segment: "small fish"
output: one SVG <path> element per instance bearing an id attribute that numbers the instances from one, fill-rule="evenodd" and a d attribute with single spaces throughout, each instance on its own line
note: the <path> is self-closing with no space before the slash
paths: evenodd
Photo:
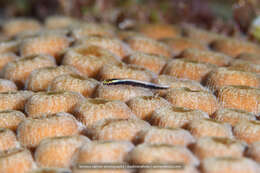
<path id="1" fill-rule="evenodd" d="M 108 80 L 104 80 L 103 83 L 105 85 L 128 85 L 141 87 L 153 89 L 169 89 L 169 86 L 165 86 L 152 83 L 143 81 L 136 80 L 130 79 L 106 79 Z"/>

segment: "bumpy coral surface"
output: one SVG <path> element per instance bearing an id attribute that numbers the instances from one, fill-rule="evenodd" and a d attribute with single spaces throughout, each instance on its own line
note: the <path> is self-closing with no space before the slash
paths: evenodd
<path id="1" fill-rule="evenodd" d="M 63 16 L 50 16 L 42 22 L 33 19 L 17 18 L 4 21 L 1 27 L 0 34 L 4 39 L 0 40 L 0 173 L 39 173 L 48 172 L 67 173 L 104 172 L 108 173 L 127 172 L 153 173 L 157 172 L 170 173 L 256 173 L 260 172 L 260 123 L 259 119 L 260 113 L 260 45 L 247 39 L 227 36 L 189 25 L 151 24 L 138 25 L 130 30 L 123 30 L 109 24 L 88 22 Z M 131 166 L 143 164 L 180 164 L 178 169 L 101 169 L 83 169 L 90 164 L 110 165 L 113 163 Z"/>

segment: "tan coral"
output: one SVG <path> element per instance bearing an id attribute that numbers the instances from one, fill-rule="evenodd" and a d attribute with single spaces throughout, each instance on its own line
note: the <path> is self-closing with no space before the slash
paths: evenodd
<path id="1" fill-rule="evenodd" d="M 78 46 L 70 49 L 66 52 L 62 61 L 63 66 L 64 65 L 69 65 L 74 67 L 84 75 L 88 76 L 89 77 L 96 77 L 102 66 L 106 64 L 119 64 L 120 61 L 119 58 L 107 50 L 104 49 L 100 47 L 98 47 L 94 45 L 89 45 L 91 46 Z"/>
<path id="2" fill-rule="evenodd" d="M 163 68 L 166 63 L 168 59 L 168 57 L 158 55 L 150 54 L 140 52 L 136 52 L 132 54 L 124 59 L 125 62 L 129 64 L 134 64 L 140 66 L 157 74 L 159 74 Z"/>
<path id="3" fill-rule="evenodd" d="M 77 105 L 74 110 L 74 114 L 78 120 L 79 119 L 87 128 L 90 128 L 94 126 L 97 122 L 102 121 L 108 119 L 123 119 L 134 118 L 135 116 L 129 108 L 124 102 L 97 98 L 92 99 L 88 98 L 90 99 L 87 99 L 83 102 Z"/>
<path id="4" fill-rule="evenodd" d="M 20 145 L 16 138 L 16 136 L 14 132 L 9 129 L 0 128 L 0 154 L 8 150 L 11 150 L 16 148 L 20 148 Z"/>
<path id="5" fill-rule="evenodd" d="M 160 55 L 168 57 L 172 57 L 173 53 L 170 47 L 168 47 L 168 45 L 150 38 L 141 36 L 132 36 L 134 37 L 130 37 L 126 40 L 129 45 L 134 51 L 138 51 L 140 52 L 153 54 Z"/>
<path id="6" fill-rule="evenodd" d="M 57 114 L 39 117 L 33 118 L 28 118 L 20 123 L 17 130 L 17 135 L 18 139 L 22 146 L 28 147 L 29 148 L 33 148 L 37 147 L 42 140 L 47 138 L 54 137 L 64 136 L 75 135 L 79 133 L 82 129 L 82 125 L 70 114 L 66 113 L 57 113 Z"/>
<path id="7" fill-rule="evenodd" d="M 260 169 L 258 164 L 252 160 L 244 157 L 243 158 L 227 157 L 212 157 L 202 161 L 201 165 L 201 169 L 203 173 L 214 173 L 218 172 L 225 173 L 245 173 L 243 172 L 250 173 L 255 173 L 259 172 L 259 168 Z"/>
<path id="8" fill-rule="evenodd" d="M 64 137 L 58 137 L 48 138 L 41 141 L 35 152 L 35 160 L 38 165 L 42 167 L 49 167 L 56 168 L 54 167 L 63 168 L 68 168 L 73 165 L 77 156 L 77 153 L 80 148 L 88 142 L 90 142 L 90 141 L 87 137 L 83 136 L 68 136 Z"/>
<path id="9" fill-rule="evenodd" d="M 29 38 L 24 39 L 21 44 L 20 47 L 20 52 L 22 56 L 25 56 L 37 54 L 47 54 L 52 56 L 55 57 L 57 62 L 61 61 L 60 60 L 59 54 L 66 48 L 68 47 L 70 43 L 70 39 L 65 36 L 61 34 L 43 34 L 41 35 Z"/>
<path id="10" fill-rule="evenodd" d="M 18 57 L 17 55 L 12 52 L 7 52 L 9 53 L 0 53 L 0 71 L 1 71 L 0 75 L 3 76 L 2 73 L 2 71 L 5 65 L 9 62 L 16 60 Z"/>
<path id="11" fill-rule="evenodd" d="M 157 39 L 173 37 L 173 38 L 178 36 L 181 35 L 181 30 L 178 26 L 174 25 L 159 23 L 157 24 L 145 24 L 141 25 L 138 27 L 138 31 L 148 37 L 155 39 Z"/>
<path id="12" fill-rule="evenodd" d="M 181 146 L 187 146 L 195 142 L 195 138 L 186 130 L 179 128 L 165 128 L 153 127 L 151 128 L 147 129 L 149 130 L 142 131 L 138 134 L 136 142 L 141 143 L 160 144 L 178 145 Z"/>
<path id="13" fill-rule="evenodd" d="M 153 82 L 160 85 L 169 86 L 169 89 L 164 90 L 160 90 L 156 92 L 160 94 L 159 95 L 164 97 L 170 89 L 185 88 L 189 88 L 191 90 L 203 90 L 207 91 L 208 89 L 202 86 L 199 82 L 192 80 L 187 79 L 183 79 L 177 78 L 173 76 L 167 75 L 161 74 L 163 75 L 159 75 L 157 78 L 153 79 Z"/>
<path id="14" fill-rule="evenodd" d="M 142 130 L 146 130 L 150 128 L 150 127 L 149 123 L 139 119 L 130 118 L 128 119 L 108 119 L 99 122 L 91 129 L 90 134 L 91 135 L 93 139 L 100 140 L 121 140 L 134 142 L 135 141 L 137 136 Z"/>
<path id="15" fill-rule="evenodd" d="M 35 94 L 31 97 L 28 100 L 25 105 L 25 110 L 26 114 L 30 117 L 38 117 L 42 116 L 46 114 L 54 114 L 60 112 L 65 112 L 72 113 L 76 105 L 76 104 L 80 103 L 84 99 L 82 95 L 78 93 L 74 92 L 68 92 L 40 92 Z"/>
<path id="16" fill-rule="evenodd" d="M 131 53 L 131 50 L 128 45 L 127 45 L 120 40 L 116 38 L 104 37 L 91 36 L 84 38 L 78 41 L 79 44 L 84 45 L 93 45 L 101 47 L 108 50 L 119 57 L 121 59 L 122 59 Z"/>
<path id="17" fill-rule="evenodd" d="M 217 67 L 211 64 L 203 63 L 202 63 L 186 59 L 171 59 L 166 65 L 163 71 L 163 74 L 165 74 L 177 77 L 178 78 L 183 78 L 193 80 L 200 82 L 206 77 L 209 72 L 216 68 Z"/>
<path id="18" fill-rule="evenodd" d="M 191 133 L 194 137 L 199 138 L 207 136 L 218 137 L 234 138 L 233 137 L 232 128 L 230 124 L 225 123 L 217 121 L 210 119 L 198 119 L 200 120 L 195 120 L 191 122 L 187 125 L 187 128 Z"/>
<path id="19" fill-rule="evenodd" d="M 200 50 L 208 50 L 208 47 L 206 45 L 199 41 L 191 38 L 181 37 L 178 37 L 174 38 L 165 38 L 161 39 L 161 43 L 162 42 L 169 46 L 173 51 L 175 55 L 177 55 L 181 53 L 183 51 L 188 48 L 192 48 Z"/>
<path id="20" fill-rule="evenodd" d="M 0 92 L 3 92 L 16 91 L 18 90 L 16 85 L 13 81 L 5 79 L 0 79 Z"/>
<path id="21" fill-rule="evenodd" d="M 179 58 L 184 58 L 195 61 L 207 63 L 212 64 L 219 66 L 228 66 L 232 60 L 232 58 L 222 53 L 220 53 L 213 51 L 205 50 L 201 50 L 193 48 L 187 48 L 189 49 L 185 49 L 178 57 Z"/>
<path id="22" fill-rule="evenodd" d="M 92 97 L 99 83 L 98 81 L 92 78 L 88 78 L 78 75 L 69 74 L 65 75 L 62 75 L 57 77 L 50 83 L 48 87 L 48 91 L 54 92 L 58 92 L 67 91 L 77 92 L 81 94 L 86 97 Z"/>
<path id="23" fill-rule="evenodd" d="M 15 40 L 8 40 L 4 41 L 0 41 L 0 52 L 1 54 L 4 53 L 12 52 L 13 53 L 18 51 L 19 46 L 18 46 L 20 42 Z"/>
<path id="24" fill-rule="evenodd" d="M 11 37 L 16 35 L 22 32 L 27 31 L 36 31 L 41 29 L 41 25 L 37 20 L 29 18 L 15 18 L 7 21 L 3 24 L 3 33 L 8 36 Z"/>
<path id="25" fill-rule="evenodd" d="M 25 88 L 28 90 L 37 91 L 46 91 L 48 88 L 48 86 L 51 82 L 54 79 L 58 76 L 68 74 L 79 74 L 79 72 L 73 67 L 69 66 L 65 66 L 61 65 L 62 66 L 54 67 L 47 67 L 34 70 L 30 75 L 27 80 L 25 84 Z"/>
<path id="26" fill-rule="evenodd" d="M 173 107 L 165 107 L 158 109 L 155 110 L 152 114 L 150 119 L 150 123 L 153 125 L 161 127 L 170 128 L 177 128 L 186 126 L 188 123 L 193 121 L 205 118 L 209 118 L 209 116 L 204 112 L 197 110 L 193 110 L 186 108 L 181 107 L 177 107 L 171 106 Z"/>
<path id="27" fill-rule="evenodd" d="M 8 63 L 4 68 L 3 71 L 3 77 L 10 80 L 14 81 L 18 86 L 23 87 L 27 79 L 32 71 L 40 68 L 47 67 L 55 67 L 56 65 L 54 58 L 50 56 L 46 55 L 29 55 L 31 56 L 27 56 Z"/>
<path id="28" fill-rule="evenodd" d="M 258 75 L 254 73 L 237 70 L 230 67 L 229 68 L 221 67 L 209 73 L 206 80 L 206 83 L 209 88 L 213 90 L 216 90 L 224 86 L 232 85 L 236 86 L 240 86 L 259 87 L 260 85 L 260 80 Z"/>
<path id="29" fill-rule="evenodd" d="M 206 158 L 215 157 L 243 157 L 243 154 L 246 149 L 246 144 L 242 142 L 237 140 L 233 140 L 229 138 L 221 137 L 201 137 L 203 138 L 199 138 L 197 142 L 194 145 L 192 150 L 197 157 L 202 160 Z"/>
<path id="30" fill-rule="evenodd" d="M 131 99 L 127 102 L 127 104 L 133 112 L 138 117 L 141 119 L 148 120 L 153 112 L 157 109 L 164 107 L 170 106 L 171 104 L 166 100 L 161 97 L 157 96 L 142 96 L 140 97 L 135 97 Z"/>
<path id="31" fill-rule="evenodd" d="M 176 146 L 164 144 L 140 144 L 131 151 L 129 155 L 129 159 L 130 163 L 137 164 L 148 164 L 155 163 L 156 161 L 157 164 L 162 163 L 169 163 L 167 164 L 180 162 L 186 164 L 193 165 L 197 166 L 199 163 L 198 159 L 193 155 L 191 151 L 190 152 L 187 148 L 180 146 Z"/>
<path id="32" fill-rule="evenodd" d="M 10 130 L 16 131 L 17 128 L 20 122 L 22 121 L 26 118 L 24 113 L 20 112 L 21 111 L 11 110 L 3 110 L 5 111 L 0 111 L 0 128 L 5 128 L 12 129 Z"/>
<path id="33" fill-rule="evenodd" d="M 24 90 L 22 90 L 18 91 L 4 92 L 0 93 L 0 110 L 11 110 L 11 109 L 15 110 L 19 110 L 23 111 L 24 110 L 24 106 L 26 102 L 29 98 L 30 97 L 34 94 L 33 92 Z"/>
<path id="34" fill-rule="evenodd" d="M 105 65 L 101 68 L 98 77 L 99 75 L 100 80 L 110 79 L 117 78 L 125 78 L 138 80 L 145 81 L 151 81 L 155 76 L 155 74 L 154 73 L 139 66 L 135 65 L 129 65 L 121 63 L 121 64 L 116 65 L 110 64 Z"/>
<path id="35" fill-rule="evenodd" d="M 191 109 L 197 109 L 205 112 L 209 114 L 210 115 L 214 113 L 218 108 L 218 103 L 217 99 L 211 92 L 200 90 L 191 90 L 187 88 L 179 88 L 175 89 L 172 89 L 167 93 L 165 98 L 171 103 L 172 103 L 172 105 L 180 107 L 185 107 Z"/>
<path id="36" fill-rule="evenodd" d="M 257 114 L 260 112 L 260 90 L 257 88 L 245 86 L 223 86 L 225 87 L 221 87 L 217 92 L 217 96 L 220 103 L 222 107 L 226 108 L 239 109 Z"/>
<path id="37" fill-rule="evenodd" d="M 0 172 L 7 173 L 17 173 L 17 170 L 19 170 L 19 173 L 26 173 L 33 169 L 34 169 L 37 167 L 35 162 L 34 161 L 30 151 L 26 149 L 16 149 L 18 150 L 11 151 L 7 153 L 0 156 Z"/>
<path id="38" fill-rule="evenodd" d="M 150 90 L 146 88 L 132 86 L 130 85 L 99 85 L 99 86 L 96 91 L 96 97 L 113 100 L 120 100 L 125 102 L 128 101 L 133 98 L 139 96 L 152 96 L 153 94 L 154 93 Z"/>
<path id="39" fill-rule="evenodd" d="M 248 143 L 249 144 L 259 141 L 260 133 L 260 121 L 254 120 L 256 121 L 242 121 L 235 125 L 233 129 L 234 135 L 235 135 L 237 139 L 242 140 Z"/>
<path id="40" fill-rule="evenodd" d="M 242 53 L 247 53 L 258 54 L 260 51 L 258 45 L 248 41 L 240 39 L 230 38 L 218 38 L 211 43 L 211 47 L 215 50 L 226 54 L 232 57 L 235 57 Z"/>
<path id="41" fill-rule="evenodd" d="M 242 121 L 247 121 L 256 120 L 256 116 L 252 113 L 245 111 L 237 109 L 231 109 L 223 108 L 225 109 L 220 109 L 215 112 L 211 117 L 216 120 L 219 121 L 230 123 L 233 127 L 234 126 L 238 123 Z"/>

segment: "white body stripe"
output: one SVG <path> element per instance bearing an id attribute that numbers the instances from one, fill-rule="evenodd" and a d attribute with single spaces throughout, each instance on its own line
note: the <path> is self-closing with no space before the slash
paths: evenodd
<path id="1" fill-rule="evenodd" d="M 131 79 L 110 79 L 103 81 L 104 86 L 105 85 L 109 85 L 124 84 L 128 84 L 128 82 L 130 86 L 132 82 L 133 85 L 141 85 L 139 86 L 143 85 L 143 87 L 158 89 L 166 89 L 170 88 L 169 86 L 165 86 L 152 83 L 144 81 L 142 81 Z M 106 84 L 106 81 L 110 81 L 108 82 Z"/>

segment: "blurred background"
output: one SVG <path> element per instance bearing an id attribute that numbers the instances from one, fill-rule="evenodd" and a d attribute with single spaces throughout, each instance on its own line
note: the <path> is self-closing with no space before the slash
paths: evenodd
<path id="1" fill-rule="evenodd" d="M 0 20 L 11 17 L 24 16 L 34 17 L 41 20 L 50 15 L 64 15 L 79 18 L 88 21 L 97 21 L 110 22 L 122 28 L 130 28 L 137 23 L 170 23 L 174 24 L 183 23 L 192 23 L 198 26 L 221 33 L 232 34 L 239 32 L 247 33 L 252 22 L 260 13 L 260 0 L 159 0 L 81 0 L 0 0 Z"/>

